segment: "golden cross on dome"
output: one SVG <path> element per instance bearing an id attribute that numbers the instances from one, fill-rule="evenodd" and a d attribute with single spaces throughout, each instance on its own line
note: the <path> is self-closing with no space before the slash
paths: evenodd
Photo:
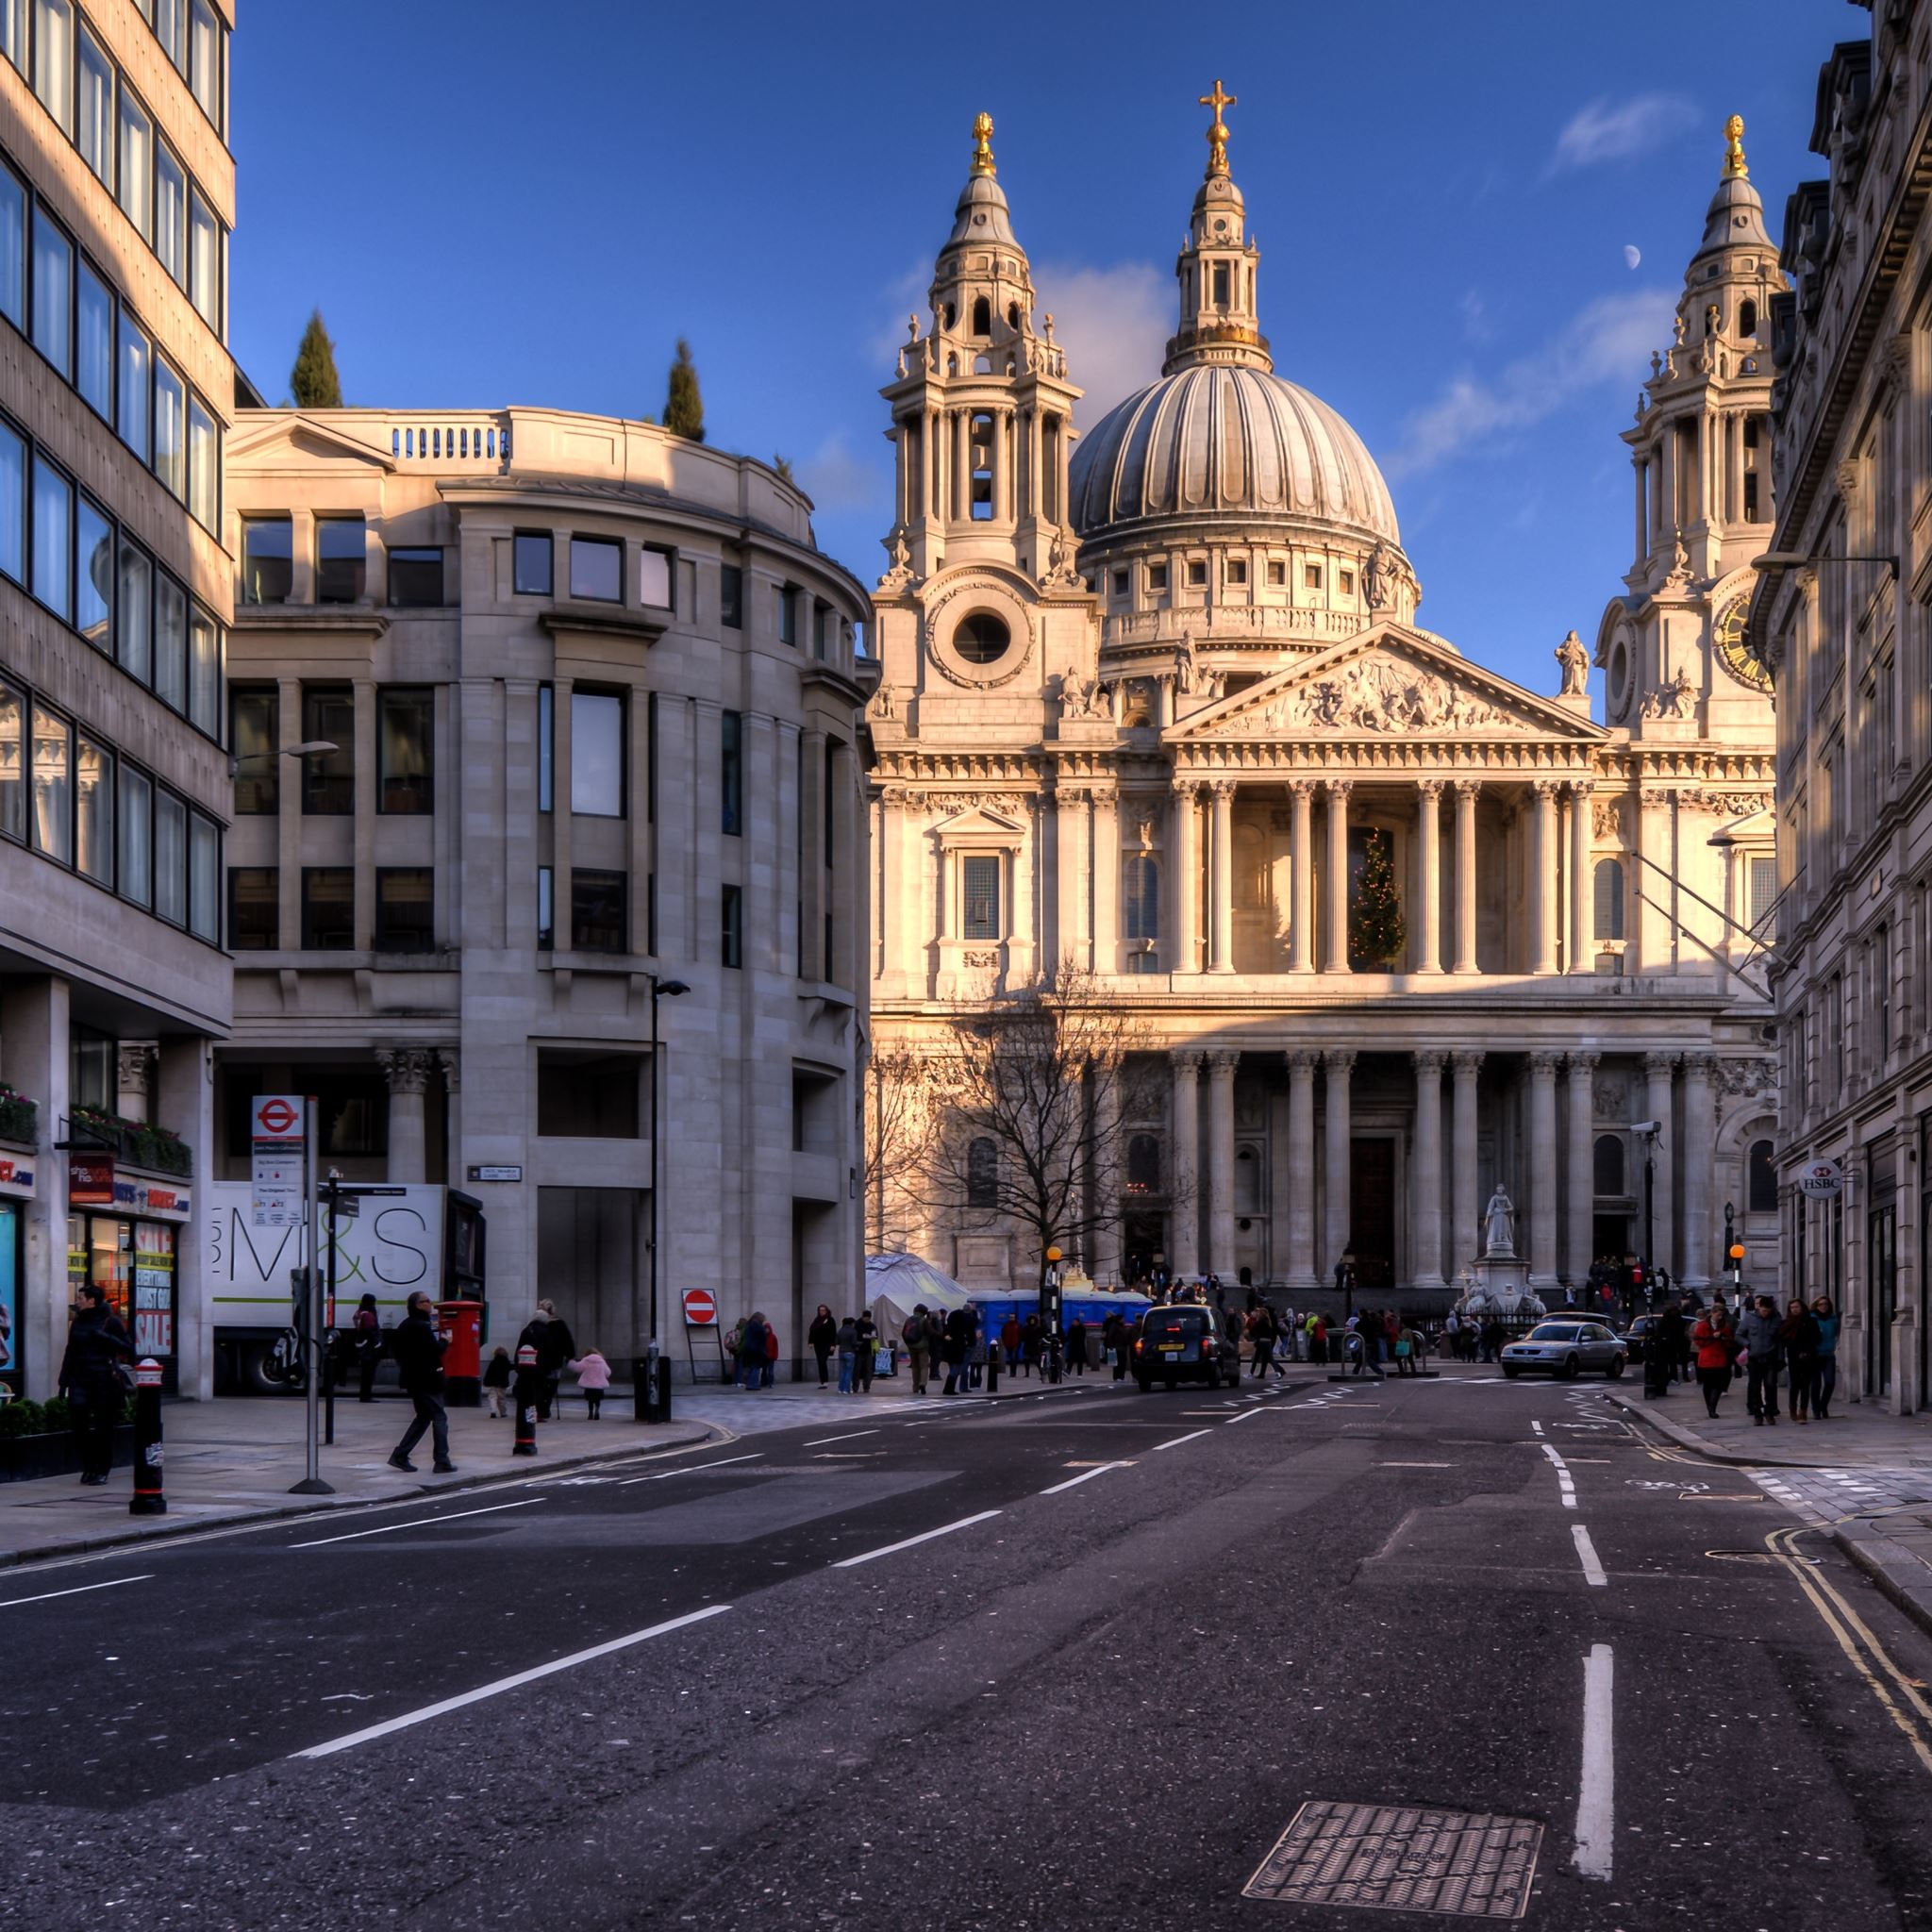
<path id="1" fill-rule="evenodd" d="M 1222 116 L 1225 107 L 1238 104 L 1238 97 L 1224 92 L 1221 79 L 1216 77 L 1211 94 L 1199 97 L 1199 104 L 1211 106 L 1215 116 L 1207 134 L 1210 154 L 1208 173 L 1211 175 L 1227 175 L 1226 145 L 1230 132 Z"/>
<path id="2" fill-rule="evenodd" d="M 974 117 L 972 130 L 974 142 L 974 149 L 970 171 L 973 175 L 993 176 L 996 173 L 994 159 L 990 143 L 994 123 L 989 113 L 982 111 Z"/>
<path id="3" fill-rule="evenodd" d="M 1748 170 L 1742 146 L 1744 124 L 1741 116 L 1733 113 L 1725 123 L 1724 131 L 1727 145 L 1724 166 L 1725 178 L 1748 178 Z"/>

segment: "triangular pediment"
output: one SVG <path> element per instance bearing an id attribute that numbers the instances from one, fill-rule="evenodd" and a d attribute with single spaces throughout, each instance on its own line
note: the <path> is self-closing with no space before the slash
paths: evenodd
<path id="1" fill-rule="evenodd" d="M 354 460 L 378 471 L 392 472 L 397 466 L 384 450 L 348 433 L 325 420 L 291 408 L 239 412 L 235 426 L 225 441 L 229 458 L 250 458 L 258 467 L 304 468 L 322 461 Z"/>
<path id="2" fill-rule="evenodd" d="M 1603 742 L 1607 731 L 1560 703 L 1535 693 L 1471 662 L 1436 638 L 1401 625 L 1382 624 L 1276 673 L 1184 719 L 1163 734 L 1167 743 L 1291 738 L 1450 741 L 1503 738 L 1557 740 L 1582 744 Z"/>
<path id="3" fill-rule="evenodd" d="M 1021 819 L 983 806 L 975 806 L 960 811 L 940 823 L 933 830 L 942 838 L 982 836 L 1008 838 L 1021 835 L 1024 829 Z"/>

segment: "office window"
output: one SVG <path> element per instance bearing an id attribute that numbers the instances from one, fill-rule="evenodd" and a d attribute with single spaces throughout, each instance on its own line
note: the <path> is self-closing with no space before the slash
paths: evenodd
<path id="1" fill-rule="evenodd" d="M 153 138 L 152 122 L 138 103 L 124 88 L 118 106 L 119 153 L 118 201 L 143 239 L 152 242 L 152 164 Z"/>
<path id="2" fill-rule="evenodd" d="M 198 190 L 191 191 L 189 205 L 188 288 L 192 305 L 205 321 L 219 331 L 221 319 L 219 228 L 212 211 Z"/>
<path id="3" fill-rule="evenodd" d="M 375 949 L 391 953 L 422 953 L 433 950 L 433 872 L 427 868 L 377 868 L 375 877 L 376 891 Z"/>
<path id="4" fill-rule="evenodd" d="M 1168 567 L 1164 562 L 1149 563 L 1147 570 L 1147 580 L 1150 592 L 1165 592 L 1169 587 Z"/>
<path id="5" fill-rule="evenodd" d="M 154 690 L 164 701 L 177 710 L 186 711 L 188 696 L 187 653 L 187 596 L 180 585 L 164 572 L 158 574 L 156 603 Z"/>
<path id="6" fill-rule="evenodd" d="M 571 696 L 571 811 L 583 815 L 622 817 L 625 798 L 624 699 L 615 695 L 573 690 Z"/>
<path id="7" fill-rule="evenodd" d="M 1593 893 L 1594 937 L 1597 941 L 1622 941 L 1625 936 L 1625 902 L 1624 867 L 1619 859 L 1607 858 L 1597 860 L 1592 874 Z"/>
<path id="8" fill-rule="evenodd" d="M 72 325 L 74 299 L 75 252 L 73 242 L 41 208 L 36 206 L 33 227 L 33 267 L 32 336 L 36 347 L 63 377 L 72 376 Z"/>
<path id="9" fill-rule="evenodd" d="M 214 419 L 198 396 L 191 396 L 188 408 L 189 503 L 192 514 L 208 529 L 214 532 L 219 524 L 220 465 Z"/>
<path id="10" fill-rule="evenodd" d="M 780 642 L 796 648 L 798 641 L 798 618 L 797 608 L 800 594 L 794 587 L 785 586 L 778 590 L 778 634 Z"/>
<path id="11" fill-rule="evenodd" d="M 105 514 L 83 494 L 76 498 L 75 627 L 104 654 L 113 654 L 112 606 L 115 575 L 114 532 Z"/>
<path id="12" fill-rule="evenodd" d="M 554 592 L 554 540 L 548 533 L 519 533 L 514 537 L 513 558 L 513 589 L 515 593 L 548 596 Z"/>
<path id="13" fill-rule="evenodd" d="M 581 1050 L 539 1048 L 537 1129 L 540 1137 L 637 1139 L 640 1133 L 641 1075 L 647 1058 L 632 1054 L 606 1054 Z"/>
<path id="14" fill-rule="evenodd" d="M 378 810 L 392 814 L 426 814 L 433 810 L 432 782 L 433 776 L 434 695 L 429 689 L 382 690 L 377 699 Z"/>
<path id="15" fill-rule="evenodd" d="M 366 586 L 367 539 L 364 519 L 358 516 L 317 518 L 317 602 L 321 604 L 354 604 L 364 597 Z"/>
<path id="16" fill-rule="evenodd" d="M 197 937 L 216 945 L 220 942 L 221 837 L 218 823 L 195 811 L 189 816 L 189 929 Z"/>
<path id="17" fill-rule="evenodd" d="M 234 951 L 276 950 L 280 947 L 278 868 L 230 868 L 228 874 L 228 948 Z"/>
<path id="18" fill-rule="evenodd" d="M 156 202 L 154 249 L 162 265 L 177 285 L 187 286 L 187 177 L 180 162 L 163 140 L 154 142 Z"/>
<path id="19" fill-rule="evenodd" d="M 304 868 L 302 882 L 302 947 L 311 951 L 354 949 L 353 870 L 348 868 Z"/>
<path id="20" fill-rule="evenodd" d="M 78 82 L 75 141 L 82 156 L 100 182 L 112 188 L 112 163 L 114 74 L 112 63 L 93 34 L 83 26 L 78 37 L 77 67 Z"/>
<path id="21" fill-rule="evenodd" d="M 24 326 L 26 282 L 27 196 L 24 185 L 11 170 L 0 165 L 0 311 L 18 327 Z M 10 4 L 10 0 L 0 0 L 0 9 Z"/>
<path id="22" fill-rule="evenodd" d="M 64 864 L 73 861 L 73 731 L 65 719 L 37 704 L 32 709 L 32 800 L 33 841 L 36 849 Z"/>
<path id="23" fill-rule="evenodd" d="M 212 737 L 219 737 L 221 695 L 221 661 L 218 631 L 211 618 L 197 606 L 192 608 L 189 620 L 189 675 L 188 715 L 192 724 Z"/>
<path id="24" fill-rule="evenodd" d="M 538 923 L 537 944 L 540 949 L 547 950 L 554 947 L 554 868 L 548 865 L 538 867 Z"/>
<path id="25" fill-rule="evenodd" d="M 181 377 L 159 357 L 154 358 L 153 376 L 155 396 L 153 469 L 158 479 L 179 501 L 187 501 L 186 392 Z"/>
<path id="26" fill-rule="evenodd" d="M 721 567 L 721 623 L 725 628 L 742 628 L 742 571 L 740 566 L 725 564 Z"/>
<path id="27" fill-rule="evenodd" d="M 158 917 L 177 925 L 187 924 L 187 808 L 182 800 L 169 791 L 157 790 L 154 804 L 154 910 Z"/>
<path id="28" fill-rule="evenodd" d="M 554 809 L 555 699 L 553 686 L 543 685 L 538 690 L 538 808 L 541 812 Z"/>
<path id="29" fill-rule="evenodd" d="M 75 385 L 82 396 L 103 419 L 112 421 L 112 390 L 114 352 L 114 301 L 107 287 L 83 258 L 79 266 L 75 360 Z"/>
<path id="30" fill-rule="evenodd" d="M 34 86 L 36 94 L 63 129 L 73 134 L 75 20 L 72 0 L 34 0 Z"/>
<path id="31" fill-rule="evenodd" d="M 33 531 L 33 594 L 63 619 L 71 620 L 73 611 L 72 567 L 73 485 L 68 478 L 37 453 L 34 458 Z"/>
<path id="32" fill-rule="evenodd" d="M 303 759 L 303 812 L 314 815 L 345 815 L 354 813 L 354 751 L 355 709 L 353 691 L 346 687 L 308 686 L 303 690 L 303 741 L 332 742 L 336 748 L 332 753 L 312 755 Z"/>
<path id="33" fill-rule="evenodd" d="M 670 608 L 673 605 L 673 555 L 661 549 L 645 548 L 640 554 L 640 605 L 651 608 Z"/>
<path id="34" fill-rule="evenodd" d="M 279 808 L 278 691 L 275 686 L 231 687 L 229 700 L 229 744 L 236 770 L 233 785 L 233 808 L 236 815 L 274 815 Z"/>
<path id="35" fill-rule="evenodd" d="M 0 681 L 0 836 L 19 841 L 26 838 L 26 761 L 23 754 L 25 730 L 25 702 L 20 691 Z"/>
<path id="36" fill-rule="evenodd" d="M 158 38 L 177 71 L 186 74 L 188 65 L 186 20 L 188 0 L 152 0 L 150 22 Z M 148 7 L 143 3 L 143 12 L 149 12 Z"/>
<path id="37" fill-rule="evenodd" d="M 440 547 L 401 547 L 389 550 L 389 605 L 395 608 L 441 608 L 443 604 L 443 553 Z"/>
<path id="38" fill-rule="evenodd" d="M 1874 1071 L 1882 1070 L 1890 1057 L 1891 1026 L 1890 955 L 1889 926 L 1882 924 L 1877 928 L 1870 952 L 1874 1024 L 1872 1061 Z"/>
<path id="39" fill-rule="evenodd" d="M 622 545 L 618 542 L 597 539 L 573 537 L 570 541 L 570 594 L 573 598 L 618 603 L 622 601 Z"/>
<path id="40" fill-rule="evenodd" d="M 144 684 L 152 680 L 153 610 L 153 566 L 146 554 L 124 538 L 119 544 L 118 589 L 116 618 L 117 655 L 124 669 Z"/>
<path id="41" fill-rule="evenodd" d="M 577 868 L 572 872 L 572 923 L 571 944 L 575 951 L 621 953 L 626 950 L 625 913 L 625 876 L 623 873 Z"/>
<path id="42" fill-rule="evenodd" d="M 962 860 L 962 937 L 971 940 L 997 940 L 1000 936 L 1000 858 L 996 856 L 967 856 Z"/>
<path id="43" fill-rule="evenodd" d="M 138 906 L 150 907 L 153 902 L 153 787 L 146 775 L 124 765 L 119 777 L 119 861 L 121 895 Z"/>
<path id="44" fill-rule="evenodd" d="M 242 603 L 253 606 L 286 603 L 292 590 L 292 520 L 285 517 L 249 518 L 242 522 Z"/>
<path id="45" fill-rule="evenodd" d="M 123 309 L 118 319 L 117 342 L 119 394 L 115 419 L 119 434 L 144 464 L 149 460 L 151 446 L 150 431 L 152 367 L 150 341 Z"/>
<path id="46" fill-rule="evenodd" d="M 221 124 L 223 36 L 208 0 L 191 0 L 189 22 L 189 61 L 187 70 L 192 91 L 209 120 L 219 127 Z"/>
<path id="47" fill-rule="evenodd" d="M 26 445 L 21 437 L 0 425 L 0 570 L 17 582 L 25 581 Z"/>
<path id="48" fill-rule="evenodd" d="M 721 888 L 721 964 L 726 968 L 739 969 L 742 967 L 742 891 L 740 886 L 727 883 Z"/>
<path id="49" fill-rule="evenodd" d="M 722 800 L 721 830 L 726 835 L 739 836 L 742 829 L 742 717 L 739 712 L 727 711 L 722 717 L 721 792 Z"/>

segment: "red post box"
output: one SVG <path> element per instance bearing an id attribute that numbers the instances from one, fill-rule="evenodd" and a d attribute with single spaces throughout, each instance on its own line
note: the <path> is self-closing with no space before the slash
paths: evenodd
<path id="1" fill-rule="evenodd" d="M 479 1407 L 482 1399 L 480 1352 L 482 1303 L 464 1300 L 453 1300 L 437 1303 L 440 1324 L 449 1338 L 443 1359 L 446 1404 L 451 1407 Z"/>

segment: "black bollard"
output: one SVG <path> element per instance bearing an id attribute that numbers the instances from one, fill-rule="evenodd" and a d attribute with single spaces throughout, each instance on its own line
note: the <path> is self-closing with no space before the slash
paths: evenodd
<path id="1" fill-rule="evenodd" d="M 999 1351 L 996 1345 L 989 1343 L 985 1367 L 986 1391 L 991 1395 L 997 1392 L 999 1370 Z"/>
<path id="2" fill-rule="evenodd" d="M 541 1379 L 538 1372 L 536 1349 L 526 1343 L 517 1351 L 513 1396 L 516 1407 L 515 1433 L 513 1446 L 513 1455 L 533 1457 L 537 1455 L 536 1431 L 538 1396 Z"/>
<path id="3" fill-rule="evenodd" d="M 129 1506 L 131 1514 L 153 1515 L 167 1513 L 163 1487 L 163 1452 L 160 1399 L 162 1366 L 151 1357 L 139 1362 L 135 1372 L 135 1429 L 133 1491 Z"/>

